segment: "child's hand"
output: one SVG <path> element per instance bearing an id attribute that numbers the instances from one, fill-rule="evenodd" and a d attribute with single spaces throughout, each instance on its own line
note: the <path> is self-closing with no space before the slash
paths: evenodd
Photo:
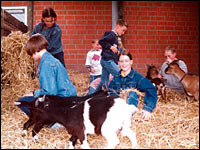
<path id="1" fill-rule="evenodd" d="M 110 46 L 112 47 L 110 48 L 114 53 L 118 53 L 118 49 L 114 46 Z"/>
<path id="2" fill-rule="evenodd" d="M 145 120 L 149 120 L 151 117 L 151 113 L 145 110 L 141 110 L 140 113 L 141 115 L 142 113 L 142 118 Z"/>
<path id="3" fill-rule="evenodd" d="M 93 68 L 91 68 L 91 72 L 94 73 L 95 71 L 95 69 Z"/>

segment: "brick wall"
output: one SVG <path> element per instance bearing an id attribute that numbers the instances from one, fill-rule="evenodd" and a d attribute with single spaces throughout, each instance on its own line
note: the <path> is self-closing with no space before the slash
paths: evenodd
<path id="1" fill-rule="evenodd" d="M 166 46 L 170 45 L 176 48 L 177 52 L 177 57 L 185 61 L 188 67 L 189 72 L 198 73 L 199 75 L 199 2 L 195 1 L 131 1 L 124 1 L 124 18 L 128 23 L 130 25 L 124 41 L 126 46 L 131 52 L 133 54 L 134 68 L 145 75 L 144 72 L 146 72 L 146 63 L 152 64 L 151 63 L 161 66 L 164 59 L 164 50 Z"/>
<path id="2" fill-rule="evenodd" d="M 133 67 L 145 76 L 147 70 L 146 63 L 153 64 L 160 66 L 164 60 L 164 48 L 169 45 L 174 46 L 177 50 L 177 57 L 184 60 L 188 67 L 189 72 L 199 73 L 199 2 L 189 1 L 123 1 L 123 17 L 128 22 L 129 26 L 127 33 L 124 36 L 125 47 L 130 50 L 133 56 L 134 62 Z M 95 38 L 100 39 L 105 31 L 112 29 L 112 1 L 33 1 L 33 26 L 41 20 L 41 16 L 42 10 L 46 7 L 52 7 L 56 12 L 58 17 L 57 22 L 60 26 L 62 30 L 62 38 L 66 67 L 68 69 L 73 69 L 81 71 L 87 71 L 84 66 L 87 52 L 91 47 L 91 40 Z M 28 1 L 1 1 L 2 6 L 28 6 Z"/>

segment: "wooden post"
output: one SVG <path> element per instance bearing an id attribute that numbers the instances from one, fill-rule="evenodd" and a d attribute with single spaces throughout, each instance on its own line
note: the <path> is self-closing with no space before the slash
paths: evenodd
<path id="1" fill-rule="evenodd" d="M 28 17 L 27 15 L 28 23 L 27 21 L 28 25 L 28 32 L 29 30 L 31 34 L 33 27 L 33 1 L 28 1 L 28 9 L 27 13 Z"/>

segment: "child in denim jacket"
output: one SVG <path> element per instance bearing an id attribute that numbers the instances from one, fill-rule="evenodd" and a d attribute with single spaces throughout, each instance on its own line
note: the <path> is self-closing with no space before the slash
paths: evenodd
<path id="1" fill-rule="evenodd" d="M 60 62 L 60 61 L 52 56 L 47 50 L 48 45 L 48 41 L 45 38 L 45 37 L 38 33 L 30 37 L 30 38 L 27 42 L 26 47 L 27 53 L 35 60 L 39 60 L 39 64 L 38 68 L 39 72 L 39 77 L 40 89 L 35 90 L 33 93 L 27 94 L 26 94 L 17 101 L 26 101 L 30 102 L 34 100 L 37 97 L 41 95 L 54 95 L 63 97 L 76 96 L 77 96 L 77 91 L 75 87 L 70 80 L 68 76 L 67 72 L 65 68 Z M 20 109 L 29 116 L 30 112 L 29 108 L 25 106 L 21 106 Z"/>
<path id="2" fill-rule="evenodd" d="M 153 111 L 156 106 L 157 100 L 157 91 L 155 87 L 148 79 L 144 77 L 139 73 L 137 72 L 131 67 L 133 62 L 132 61 L 132 57 L 130 53 L 126 51 L 124 51 L 120 54 L 119 58 L 119 62 L 118 63 L 121 70 L 118 73 L 111 81 L 108 87 L 108 90 L 111 95 L 118 95 L 120 94 L 120 90 L 126 90 L 124 89 L 134 88 L 140 91 L 141 92 L 145 92 L 144 101 L 144 106 L 142 111 L 140 112 L 142 113 L 145 120 L 148 120 L 151 116 L 152 111 Z M 127 96 L 128 102 L 128 104 L 131 104 L 136 106 L 137 108 L 138 102 L 138 95 L 133 91 L 132 91 L 128 93 L 128 98 Z"/>
<path id="3" fill-rule="evenodd" d="M 55 12 L 52 8 L 45 8 L 42 13 L 42 17 L 41 22 L 37 24 L 34 28 L 33 32 L 29 35 L 31 36 L 37 33 L 39 33 L 43 35 L 46 39 L 48 42 L 48 46 L 47 50 L 64 65 L 65 68 L 64 58 L 64 54 L 63 51 L 61 38 L 62 34 L 60 26 L 57 24 L 56 23 L 56 18 L 57 16 Z"/>
<path id="4" fill-rule="evenodd" d="M 107 31 L 99 41 L 99 43 L 102 47 L 102 60 L 101 58 L 102 72 L 101 81 L 97 88 L 97 90 L 99 89 L 102 84 L 103 89 L 104 88 L 108 87 L 109 78 L 109 74 L 112 74 L 114 77 L 119 71 L 118 60 L 118 56 L 120 52 L 121 48 L 119 48 L 118 37 L 123 35 L 126 31 L 128 27 L 127 23 L 124 20 L 120 19 L 116 22 L 115 28 L 111 31 Z"/>

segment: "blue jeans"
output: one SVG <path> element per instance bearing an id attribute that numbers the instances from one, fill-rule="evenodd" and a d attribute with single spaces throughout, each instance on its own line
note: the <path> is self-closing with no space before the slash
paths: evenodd
<path id="1" fill-rule="evenodd" d="M 95 89 L 93 87 L 89 87 L 89 92 L 86 94 L 91 94 L 95 92 Z"/>
<path id="2" fill-rule="evenodd" d="M 98 90 L 102 84 L 102 88 L 104 88 L 108 87 L 109 77 L 110 74 L 114 75 L 113 76 L 117 75 L 120 70 L 119 66 L 112 60 L 104 61 L 106 60 L 101 59 L 100 64 L 101 62 L 102 68 L 102 70 L 101 81 L 97 87 L 96 91 L 97 90 Z"/>
<path id="3" fill-rule="evenodd" d="M 89 84 L 96 79 L 102 76 L 100 75 L 90 75 L 90 79 Z"/>
<path id="4" fill-rule="evenodd" d="M 19 98 L 18 102 L 24 101 L 29 102 L 33 101 L 35 98 L 34 96 L 27 96 Z M 23 106 L 19 106 L 19 107 L 25 114 L 29 116 L 30 114 L 30 109 L 25 105 Z"/>
<path id="5" fill-rule="evenodd" d="M 130 92 L 129 92 L 127 97 L 128 101 L 127 103 L 131 105 L 135 105 L 137 108 L 138 102 L 138 98 L 139 98 L 137 94 L 138 93 L 136 93 L 132 91 Z"/>
<path id="6" fill-rule="evenodd" d="M 64 66 L 65 68 L 64 57 L 64 53 L 63 52 L 59 52 L 59 53 L 52 55 L 59 60 Z"/>

